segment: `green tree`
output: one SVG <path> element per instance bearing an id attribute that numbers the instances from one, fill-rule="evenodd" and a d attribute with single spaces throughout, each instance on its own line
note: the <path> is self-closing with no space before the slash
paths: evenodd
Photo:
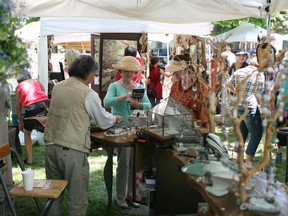
<path id="1" fill-rule="evenodd" d="M 26 25 L 30 23 L 40 21 L 40 17 L 19 17 L 19 19 L 23 25 Z"/>
<path id="2" fill-rule="evenodd" d="M 281 11 L 274 14 L 271 18 L 271 27 L 276 33 L 283 34 L 288 34 L 288 10 L 284 10 L 286 11 Z"/>
<path id="3" fill-rule="evenodd" d="M 266 23 L 266 19 L 261 19 L 249 17 L 248 18 L 244 18 L 240 19 L 212 22 L 213 26 L 214 24 L 211 34 L 212 35 L 214 36 L 230 30 L 238 26 L 242 23 L 244 23 L 248 22 L 265 29 L 267 28 Z M 276 13 L 272 16 L 271 17 L 271 30 L 274 30 L 276 34 L 277 33 L 282 34 L 287 34 L 288 32 L 288 10 L 284 10 Z"/>
<path id="4" fill-rule="evenodd" d="M 20 23 L 18 18 L 12 17 L 11 12 L 13 9 L 13 3 L 9 0 L 0 0 L 0 84 L 6 83 L 8 77 L 16 76 L 20 75 L 23 70 L 28 67 L 28 61 L 26 49 L 26 46 L 19 37 L 15 37 L 14 31 L 20 27 Z"/>

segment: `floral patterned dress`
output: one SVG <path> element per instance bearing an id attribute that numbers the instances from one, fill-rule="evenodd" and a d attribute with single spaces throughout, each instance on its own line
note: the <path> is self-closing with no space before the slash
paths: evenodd
<path id="1" fill-rule="evenodd" d="M 208 87 L 206 83 L 201 78 L 197 78 L 196 82 L 186 90 L 184 90 L 181 84 L 181 81 L 178 81 L 174 82 L 171 88 L 170 97 L 171 97 L 190 110 L 191 110 L 194 121 L 196 119 L 201 120 L 201 126 L 203 126 L 206 122 L 207 124 L 208 92 Z"/>

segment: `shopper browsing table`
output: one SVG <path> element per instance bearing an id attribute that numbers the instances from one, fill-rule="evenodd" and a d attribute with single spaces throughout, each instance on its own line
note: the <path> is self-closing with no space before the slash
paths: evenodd
<path id="1" fill-rule="evenodd" d="M 92 118 L 101 129 L 106 129 L 123 120 L 121 116 L 115 116 L 105 110 L 101 105 L 101 101 L 97 93 L 88 86 L 93 80 L 98 67 L 95 61 L 90 55 L 82 55 L 74 60 L 72 64 L 69 68 L 69 78 L 55 86 L 52 91 L 52 97 L 47 118 L 47 123 L 45 128 L 44 139 L 46 144 L 45 163 L 46 175 L 47 179 L 59 179 L 68 180 L 68 196 L 67 200 L 68 204 L 67 210 L 69 215 L 74 216 L 86 215 L 88 203 L 89 167 L 88 159 L 87 158 L 90 151 L 90 123 Z M 53 204 L 50 211 L 51 215 L 61 215 L 61 206 L 63 199 L 63 193 L 60 198 L 56 199 Z"/>
<path id="2" fill-rule="evenodd" d="M 112 113 L 115 115 L 121 115 L 127 122 L 129 117 L 132 112 L 131 107 L 135 109 L 146 110 L 150 109 L 151 105 L 147 96 L 144 92 L 143 100 L 139 102 L 131 98 L 131 93 L 133 89 L 138 88 L 145 88 L 142 85 L 135 83 L 132 79 L 142 68 L 138 66 L 137 67 L 136 58 L 130 56 L 126 56 L 121 59 L 120 65 L 113 65 L 114 68 L 120 70 L 122 76 L 120 80 L 110 84 L 106 95 L 104 99 L 104 106 L 108 108 L 112 108 Z M 116 202 L 120 207 L 124 208 L 128 208 L 127 202 L 134 207 L 138 206 L 132 202 L 133 182 L 133 150 L 130 146 L 125 148 L 117 148 L 117 159 L 118 165 L 116 173 Z"/>
<path id="3" fill-rule="evenodd" d="M 23 107 L 25 110 L 24 118 L 44 114 L 49 104 L 48 96 L 46 95 L 44 87 L 38 80 L 32 79 L 29 73 L 25 70 L 22 77 L 17 80 L 18 84 L 15 91 L 16 99 L 16 111 L 18 119 L 19 130 L 24 132 L 24 140 L 27 154 L 27 158 L 24 161 L 24 163 L 29 165 L 33 164 L 32 144 L 32 140 L 31 135 L 33 129 L 34 129 L 32 125 L 27 122 L 22 120 L 21 111 Z"/>

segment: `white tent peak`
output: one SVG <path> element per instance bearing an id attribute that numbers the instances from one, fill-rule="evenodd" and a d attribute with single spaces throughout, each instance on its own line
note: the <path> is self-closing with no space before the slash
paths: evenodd
<path id="1" fill-rule="evenodd" d="M 258 35 L 263 36 L 267 35 L 267 31 L 264 29 L 253 24 L 249 23 L 243 23 L 231 30 L 216 36 L 215 39 L 217 41 L 224 41 L 229 43 L 234 42 L 257 42 L 257 37 Z"/>
<path id="2" fill-rule="evenodd" d="M 26 25 L 22 27 L 22 28 L 15 31 L 15 35 L 19 37 L 24 41 L 28 42 L 29 41 L 37 41 L 39 39 L 40 33 L 40 23 L 39 21 L 37 22 L 33 22 Z"/>
<path id="3" fill-rule="evenodd" d="M 31 0 L 12 0 L 19 6 L 18 11 L 22 16 L 37 17 L 49 16 L 66 17 L 95 17 L 105 19 L 115 19 L 141 21 L 149 21 L 178 24 L 206 22 L 223 20 L 236 19 L 247 17 L 255 17 L 260 18 L 262 13 L 267 4 L 264 0 L 207 0 L 176 0 L 163 0 L 159 1 L 153 0 L 143 0 L 139 1 L 135 0 L 74 0 L 43 0 L 39 1 Z M 288 0 L 272 0 L 269 9 L 271 14 L 288 7 Z"/>

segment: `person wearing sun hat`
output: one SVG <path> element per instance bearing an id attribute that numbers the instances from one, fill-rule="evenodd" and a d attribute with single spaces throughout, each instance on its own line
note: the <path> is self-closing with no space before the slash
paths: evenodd
<path id="1" fill-rule="evenodd" d="M 119 64 L 113 64 L 112 67 L 116 69 L 120 70 L 121 75 L 121 79 L 117 81 L 110 84 L 108 88 L 107 93 L 103 101 L 106 108 L 111 108 L 112 114 L 122 116 L 127 122 L 131 112 L 132 114 L 131 108 L 142 110 L 147 110 L 151 108 L 151 105 L 145 91 L 142 101 L 138 101 L 131 98 L 131 93 L 133 89 L 144 88 L 144 86 L 137 83 L 132 80 L 132 79 L 139 71 L 145 69 L 142 67 L 137 65 L 136 58 L 131 56 L 123 56 Z M 116 171 L 116 204 L 122 208 L 139 207 L 137 204 L 132 202 L 133 186 L 133 147 L 120 147 L 116 149 L 117 153 L 117 163 L 118 165 Z"/>
<path id="2" fill-rule="evenodd" d="M 241 50 L 237 52 L 236 55 L 236 69 L 244 68 L 248 66 L 248 63 L 246 61 L 248 57 L 248 53 L 242 50 Z"/>
<path id="3" fill-rule="evenodd" d="M 208 95 L 208 86 L 201 76 L 197 75 L 197 71 L 195 66 L 191 62 L 191 58 L 187 55 L 175 55 L 172 62 L 167 68 L 167 72 L 168 71 L 173 73 L 177 80 L 173 84 L 171 88 L 170 96 L 192 112 L 193 120 L 201 120 L 201 127 L 209 128 L 209 126 L 206 113 L 207 113 Z"/>
<path id="4" fill-rule="evenodd" d="M 235 55 L 236 55 L 236 62 L 234 63 L 233 64 L 230 68 L 228 74 L 229 72 L 229 76 L 233 75 L 234 72 L 239 69 L 244 68 L 248 66 L 248 62 L 247 64 L 246 60 L 248 56 L 248 53 L 242 50 L 238 50 Z"/>
<path id="5" fill-rule="evenodd" d="M 132 56 L 136 58 L 136 61 L 138 66 L 142 66 L 142 60 L 140 56 L 140 55 L 135 47 L 129 45 L 127 41 L 121 41 L 127 46 L 124 51 L 124 56 Z M 142 75 L 142 70 L 141 70 L 133 77 L 133 81 L 137 83 L 141 83 Z M 121 79 L 121 77 L 120 71 L 119 71 L 116 72 L 115 81 L 117 81 Z"/>

